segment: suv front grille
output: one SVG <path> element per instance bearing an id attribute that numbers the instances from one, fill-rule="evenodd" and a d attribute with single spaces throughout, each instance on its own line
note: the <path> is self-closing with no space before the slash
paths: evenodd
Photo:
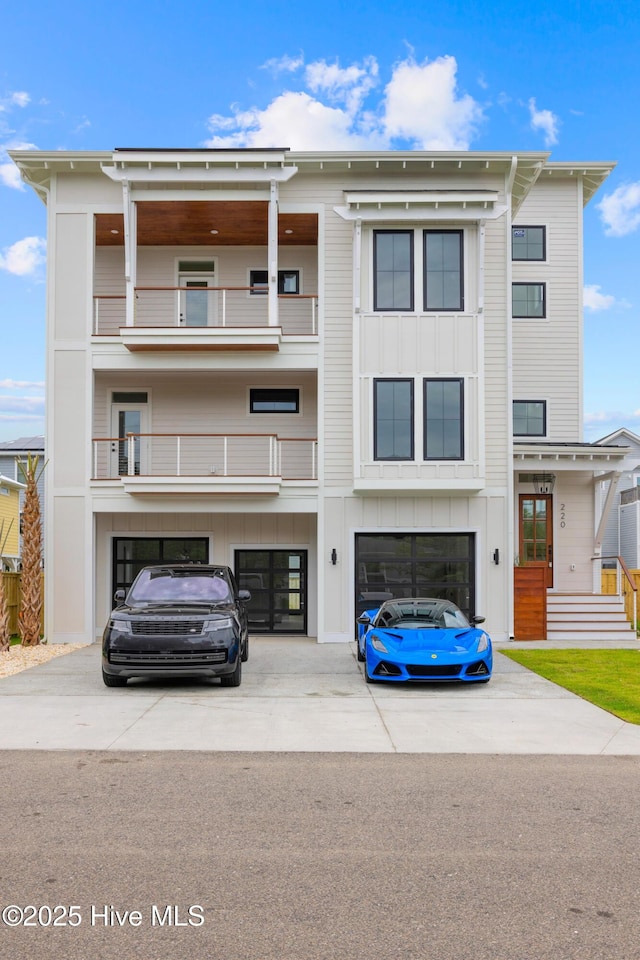
<path id="1" fill-rule="evenodd" d="M 112 651 L 109 656 L 109 663 L 145 667 L 182 666 L 189 668 L 227 662 L 227 651 L 223 649 L 209 652 L 195 651 L 191 653 L 166 651 L 155 653 L 132 651 L 124 652 Z"/>
<path id="2" fill-rule="evenodd" d="M 177 636 L 202 635 L 204 624 L 204 620 L 194 621 L 160 619 L 155 620 L 131 620 L 132 633 L 135 635 L 146 636 Z"/>

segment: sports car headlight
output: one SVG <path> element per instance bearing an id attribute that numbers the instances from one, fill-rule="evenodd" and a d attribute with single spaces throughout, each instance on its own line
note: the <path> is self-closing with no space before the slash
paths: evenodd
<path id="1" fill-rule="evenodd" d="M 203 628 L 205 632 L 213 631 L 231 628 L 233 625 L 233 620 L 230 618 L 219 618 L 205 621 Z"/>
<path id="2" fill-rule="evenodd" d="M 482 652 L 488 649 L 488 645 L 489 639 L 486 633 L 483 633 L 478 642 L 477 652 Z"/>
<path id="3" fill-rule="evenodd" d="M 370 640 L 372 646 L 376 651 L 384 653 L 388 653 L 388 651 L 381 639 L 376 633 L 371 635 Z"/>
<path id="4" fill-rule="evenodd" d="M 131 625 L 131 621 L 128 620 L 112 619 L 109 622 L 109 626 L 110 630 L 115 631 L 120 633 L 124 633 L 131 634 L 132 630 Z"/>

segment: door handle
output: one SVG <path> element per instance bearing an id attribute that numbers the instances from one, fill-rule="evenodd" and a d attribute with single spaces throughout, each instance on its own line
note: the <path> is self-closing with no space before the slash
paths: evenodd
<path id="1" fill-rule="evenodd" d="M 552 544 L 548 544 L 547 551 L 548 549 L 548 563 L 549 567 L 553 567 L 553 546 Z"/>

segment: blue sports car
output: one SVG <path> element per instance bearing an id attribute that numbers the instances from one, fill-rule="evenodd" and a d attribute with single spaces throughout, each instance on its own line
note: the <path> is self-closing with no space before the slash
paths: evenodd
<path id="1" fill-rule="evenodd" d="M 492 643 L 487 633 L 475 625 L 485 622 L 483 617 L 473 617 L 470 623 L 460 609 L 452 602 L 433 598 L 390 599 L 377 609 L 367 610 L 358 619 L 358 660 L 364 663 L 364 671 L 367 682 L 390 681 L 486 682 L 492 677 Z"/>

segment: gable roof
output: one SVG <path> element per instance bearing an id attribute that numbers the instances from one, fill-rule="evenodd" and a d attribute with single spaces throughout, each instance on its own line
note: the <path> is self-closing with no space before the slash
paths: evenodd
<path id="1" fill-rule="evenodd" d="M 45 447 L 45 440 L 44 436 L 36 436 L 32 437 L 25 437 L 10 441 L 0 443 L 0 452 L 23 452 L 44 451 Z"/>

